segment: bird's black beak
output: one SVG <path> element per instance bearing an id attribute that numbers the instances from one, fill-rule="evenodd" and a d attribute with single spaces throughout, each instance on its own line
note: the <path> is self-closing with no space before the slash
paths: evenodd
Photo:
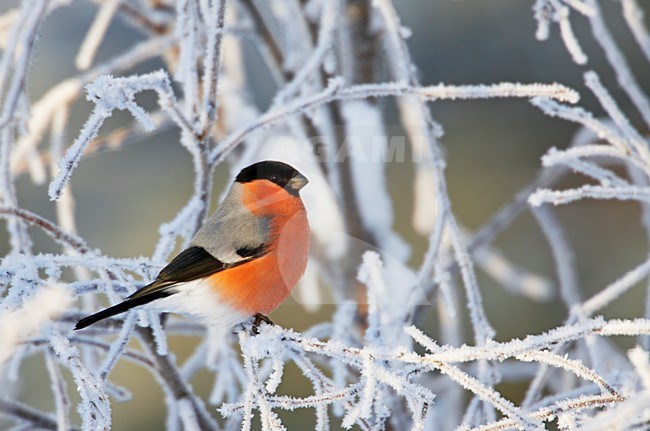
<path id="1" fill-rule="evenodd" d="M 297 191 L 301 189 L 309 182 L 307 178 L 301 174 L 300 173 L 296 173 L 289 181 L 287 185 L 290 189 Z"/>

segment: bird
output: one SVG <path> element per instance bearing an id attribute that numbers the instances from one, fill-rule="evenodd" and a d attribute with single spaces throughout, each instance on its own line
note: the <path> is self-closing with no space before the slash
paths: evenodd
<path id="1" fill-rule="evenodd" d="M 307 178 L 291 166 L 280 161 L 266 160 L 248 166 L 239 172 L 225 197 L 216 210 L 196 233 L 187 247 L 159 272 L 154 281 L 138 290 L 119 303 L 79 320 L 74 329 L 79 330 L 102 320 L 141 306 L 153 311 L 174 312 L 196 318 L 204 324 L 231 327 L 255 316 L 253 331 L 257 333 L 257 325 L 262 322 L 272 323 L 267 316 L 285 300 L 303 275 L 308 261 L 310 233 L 306 210 L 299 192 L 308 182 Z"/>

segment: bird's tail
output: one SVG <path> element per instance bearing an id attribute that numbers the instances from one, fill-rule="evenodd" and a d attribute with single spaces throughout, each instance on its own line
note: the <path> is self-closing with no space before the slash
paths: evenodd
<path id="1" fill-rule="evenodd" d="M 124 301 L 108 308 L 91 315 L 80 320 L 75 326 L 74 330 L 82 329 L 99 321 L 127 311 L 131 308 L 146 304 L 156 299 L 159 299 L 170 295 L 172 293 L 167 290 L 155 291 L 145 295 L 134 297 L 133 295 Z"/>

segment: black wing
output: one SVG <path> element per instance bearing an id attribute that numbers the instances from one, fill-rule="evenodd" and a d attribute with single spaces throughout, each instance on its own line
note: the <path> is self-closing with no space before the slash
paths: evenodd
<path id="1" fill-rule="evenodd" d="M 119 314 L 137 306 L 146 304 L 154 300 L 166 297 L 175 292 L 170 288 L 179 283 L 187 282 L 211 275 L 240 263 L 226 264 L 217 259 L 201 247 L 193 246 L 183 251 L 170 262 L 167 266 L 162 269 L 154 282 L 142 288 L 131 295 L 124 301 L 81 320 L 75 325 L 75 330 L 84 328 L 100 320 Z"/>
<path id="2" fill-rule="evenodd" d="M 208 276 L 225 269 L 229 266 L 213 256 L 201 247 L 193 246 L 186 249 L 178 255 L 166 266 L 159 273 L 155 281 L 132 294 L 127 300 L 131 300 L 150 295 L 162 290 L 169 290 L 170 287 L 179 283 L 187 282 Z M 172 293 L 168 292 L 167 296 Z"/>

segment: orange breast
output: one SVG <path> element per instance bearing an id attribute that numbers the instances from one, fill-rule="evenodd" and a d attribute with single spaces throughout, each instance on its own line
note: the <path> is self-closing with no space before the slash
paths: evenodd
<path id="1" fill-rule="evenodd" d="M 279 306 L 291 292 L 305 271 L 308 256 L 310 233 L 305 210 L 300 198 L 292 196 L 285 192 L 280 191 L 290 196 L 281 203 L 274 200 L 272 205 L 282 205 L 282 211 L 273 211 L 269 208 L 249 208 L 256 213 L 273 214 L 270 223 L 270 234 L 271 242 L 264 256 L 230 269 L 216 273 L 209 278 L 212 288 L 218 292 L 221 299 L 242 312 L 252 315 L 257 313 L 268 314 Z"/>

